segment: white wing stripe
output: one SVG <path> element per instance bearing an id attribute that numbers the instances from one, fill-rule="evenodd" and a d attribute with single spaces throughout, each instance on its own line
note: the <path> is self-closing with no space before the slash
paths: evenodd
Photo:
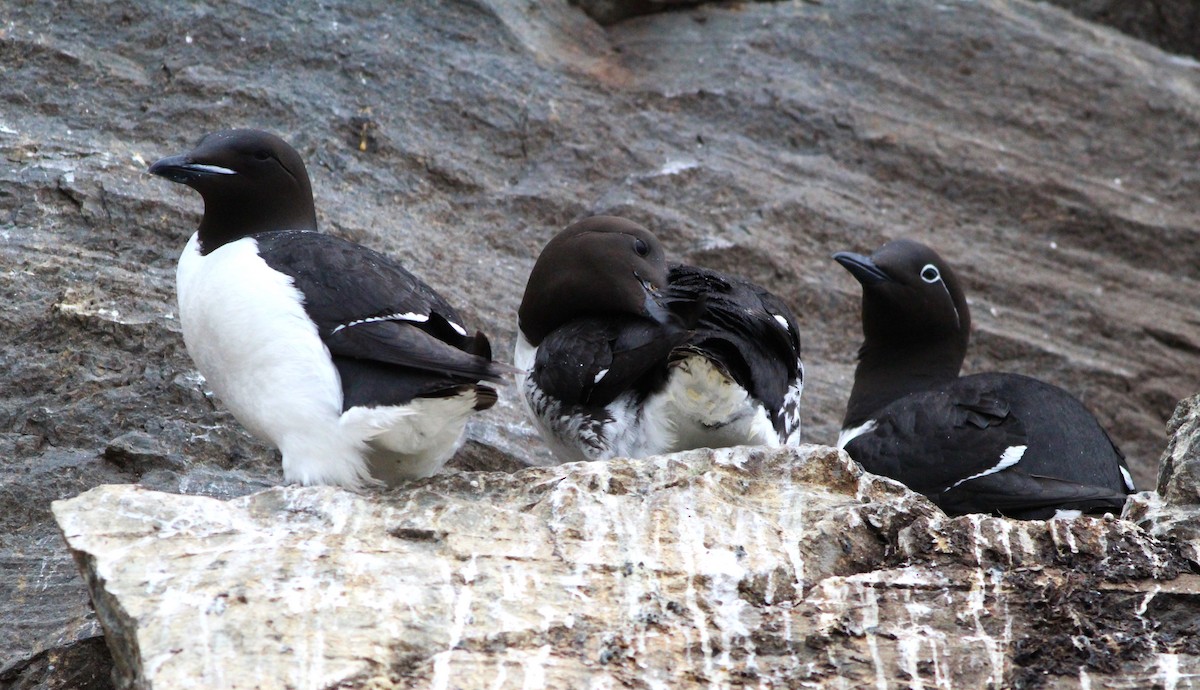
<path id="1" fill-rule="evenodd" d="M 417 323 L 422 323 L 429 320 L 429 315 L 422 315 L 410 312 L 408 313 L 397 313 L 389 315 L 360 319 L 343 324 L 336 327 L 331 331 L 331 335 L 336 333 L 346 328 L 368 323 L 387 321 L 405 321 Z M 462 335 L 465 335 L 465 331 L 452 322 L 449 322 L 451 326 Z"/>
<path id="2" fill-rule="evenodd" d="M 999 463 L 992 468 L 960 480 L 948 488 L 946 491 L 956 488 L 965 482 L 1003 471 L 1013 466 L 1019 462 L 1027 448 L 1025 445 L 1008 447 L 1002 454 Z"/>

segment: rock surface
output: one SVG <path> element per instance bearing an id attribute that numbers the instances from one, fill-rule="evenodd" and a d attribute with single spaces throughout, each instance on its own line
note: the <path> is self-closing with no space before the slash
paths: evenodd
<path id="1" fill-rule="evenodd" d="M 955 263 L 970 292 L 977 324 L 968 370 L 1004 369 L 1034 374 L 1070 389 L 1094 409 L 1130 457 L 1139 486 L 1152 487 L 1166 420 L 1177 401 L 1196 392 L 1200 367 L 1200 242 L 1200 66 L 1049 6 L 1020 0 L 922 3 L 795 2 L 684 7 L 603 27 L 564 0 L 524 4 L 493 0 L 440 3 L 61 3 L 39 0 L 7 5 L 0 34 L 0 372 L 0 685 L 68 687 L 108 675 L 87 596 L 50 517 L 49 503 L 106 483 L 138 482 L 150 489 L 230 498 L 276 484 L 280 477 L 276 454 L 249 438 L 207 393 L 182 349 L 174 316 L 173 263 L 201 210 L 198 197 L 143 172 L 150 160 L 186 149 L 204 131 L 231 126 L 271 128 L 291 140 L 308 160 L 323 229 L 396 255 L 450 297 L 506 352 L 512 347 L 512 318 L 534 254 L 555 231 L 584 213 L 618 212 L 648 224 L 678 259 L 745 274 L 784 295 L 801 319 L 809 379 L 805 400 L 806 441 L 833 442 L 850 381 L 858 337 L 857 286 L 828 256 L 839 249 L 865 250 L 900 234 L 929 242 Z M 508 392 L 473 428 L 457 467 L 509 471 L 550 461 Z"/>
<path id="2" fill-rule="evenodd" d="M 1107 25 L 1158 46 L 1170 52 L 1196 57 L 1200 57 L 1200 5 L 1193 0 L 1048 0 L 1055 4 L 1069 9 L 1081 17 Z"/>
<path id="3" fill-rule="evenodd" d="M 1200 563 L 1200 394 L 1180 402 L 1168 426 L 1172 435 L 1160 463 L 1161 467 L 1157 491 L 1140 493 L 1126 505 L 1126 518 L 1138 523 L 1153 535 L 1177 542 L 1182 553 L 1195 562 Z"/>
<path id="4" fill-rule="evenodd" d="M 799 450 L 731 449 L 500 473 L 465 473 L 435 478 L 387 494 L 362 496 L 336 489 L 280 487 L 231 501 L 150 491 L 132 486 L 107 486 L 54 504 L 54 512 L 89 586 L 113 653 L 120 688 L 288 688 L 877 687 L 1068 687 L 1086 680 L 1098 687 L 1147 687 L 1200 671 L 1200 579 L 1174 550 L 1127 522 L 1111 518 L 1023 522 L 977 517 L 946 519 L 926 499 L 891 481 L 865 474 L 840 450 L 811 446 Z"/>

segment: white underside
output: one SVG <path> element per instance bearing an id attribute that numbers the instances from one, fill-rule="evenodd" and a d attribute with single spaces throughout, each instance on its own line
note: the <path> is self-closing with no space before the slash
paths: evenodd
<path id="1" fill-rule="evenodd" d="M 748 445 L 778 446 L 783 444 L 764 407 L 721 373 L 704 357 L 694 356 L 673 364 L 666 387 L 639 406 L 632 393 L 619 396 L 606 409 L 612 420 L 602 425 L 576 417 L 537 414 L 535 410 L 549 407 L 527 377 L 535 362 L 537 351 L 519 331 L 513 361 L 519 370 L 517 381 L 526 408 L 545 443 L 560 461 L 604 460 L 616 457 L 642 457 L 697 448 Z M 798 444 L 799 428 L 797 424 L 787 443 Z"/>
<path id="2" fill-rule="evenodd" d="M 431 476 L 437 473 L 461 446 L 467 421 L 473 413 L 477 401 L 474 391 L 447 398 L 420 398 L 403 407 L 381 408 L 354 407 L 342 414 L 343 426 L 351 419 L 362 418 L 368 427 L 357 433 L 368 439 L 368 466 L 371 476 L 390 485 L 406 480 Z M 392 420 L 376 434 L 371 426 L 381 416 L 386 419 L 386 414 L 378 411 L 391 409 L 403 412 L 402 416 Z"/>
<path id="3" fill-rule="evenodd" d="M 782 442 L 764 406 L 752 398 L 746 390 L 726 376 L 709 359 L 696 355 L 672 364 L 667 384 L 661 394 L 647 401 L 645 413 L 648 418 L 666 420 L 668 427 L 660 432 L 670 447 L 661 452 L 668 452 L 703 447 L 715 448 L 742 445 L 780 446 Z"/>
<path id="4" fill-rule="evenodd" d="M 204 256 L 199 253 L 197 237 L 192 235 L 179 261 L 177 279 L 180 320 L 186 347 L 197 368 L 220 399 L 251 433 L 277 446 L 282 454 L 285 480 L 307 484 L 330 484 L 356 488 L 379 481 L 388 483 L 435 474 L 458 447 L 475 400 L 473 393 L 445 399 L 425 399 L 397 407 L 355 407 L 342 414 L 342 393 L 339 375 L 315 329 L 301 305 L 302 297 L 290 277 L 271 269 L 257 254 L 257 243 L 249 237 L 229 243 Z"/>
<path id="5" fill-rule="evenodd" d="M 797 368 L 798 376 L 789 386 L 785 394 L 782 408 L 786 416 L 785 421 L 785 431 L 788 433 L 783 445 L 796 446 L 800 444 L 802 431 L 801 414 L 801 402 L 805 378 L 805 371 L 803 363 L 798 356 L 797 361 Z"/>

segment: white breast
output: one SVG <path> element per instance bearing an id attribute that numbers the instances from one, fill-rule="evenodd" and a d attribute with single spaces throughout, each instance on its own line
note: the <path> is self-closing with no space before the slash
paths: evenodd
<path id="1" fill-rule="evenodd" d="M 303 310 L 302 297 L 290 277 L 270 268 L 259 255 L 255 239 L 242 238 L 201 256 L 197 236 L 191 236 L 178 265 L 177 280 L 180 320 L 187 349 L 198 369 L 221 400 L 249 431 L 279 447 L 283 454 L 285 478 L 295 482 L 358 485 L 368 478 L 363 441 L 339 430 L 342 396 L 339 376 L 314 325 Z"/>
<path id="2" fill-rule="evenodd" d="M 783 441 L 775 430 L 763 406 L 749 397 L 745 390 L 731 382 L 703 357 L 693 357 L 676 364 L 664 389 L 643 402 L 633 392 L 620 395 L 605 408 L 607 421 L 590 417 L 577 410 L 564 410 L 562 404 L 550 399 L 527 378 L 535 363 L 537 351 L 518 329 L 514 358 L 523 401 L 544 441 L 560 461 L 603 460 L 615 457 L 640 457 L 700 447 L 721 447 L 733 445 L 780 445 Z"/>
<path id="3" fill-rule="evenodd" d="M 519 375 L 526 376 L 532 369 L 536 358 L 537 348 L 530 343 L 518 325 L 517 332 L 517 337 L 514 352 L 514 365 L 519 371 Z"/>

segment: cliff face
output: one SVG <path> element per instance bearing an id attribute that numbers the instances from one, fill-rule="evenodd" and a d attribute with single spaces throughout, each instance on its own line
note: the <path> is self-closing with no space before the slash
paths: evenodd
<path id="1" fill-rule="evenodd" d="M 1140 487 L 1151 488 L 1173 404 L 1197 390 L 1200 350 L 1197 219 L 1200 195 L 1200 66 L 1051 7 L 1019 0 L 933 3 L 782 3 L 685 7 L 602 26 L 565 1 L 522 5 L 482 0 L 456 3 L 295 3 L 282 9 L 245 2 L 193 5 L 27 3 L 9 8 L 0 32 L 0 250 L 3 254 L 0 369 L 0 683 L 72 687 L 106 683 L 108 661 L 82 584 L 49 514 L 49 503 L 102 484 L 139 482 L 148 489 L 230 498 L 272 486 L 281 479 L 276 454 L 246 436 L 197 380 L 179 340 L 173 289 L 174 260 L 199 219 L 200 199 L 143 171 L 157 157 L 185 150 L 205 131 L 235 126 L 270 128 L 293 142 L 309 162 L 322 228 L 395 255 L 447 296 L 506 353 L 511 350 L 516 305 L 534 255 L 552 234 L 579 215 L 604 212 L 628 215 L 652 228 L 676 259 L 746 274 L 784 296 L 800 316 L 809 380 L 804 401 L 806 442 L 832 443 L 848 391 L 858 339 L 858 285 L 828 258 L 837 249 L 869 250 L 891 237 L 910 236 L 935 246 L 956 268 L 971 296 L 976 327 L 967 370 L 1014 370 L 1052 380 L 1085 400 L 1128 454 Z M 508 390 L 499 406 L 474 422 L 457 468 L 509 471 L 550 462 Z"/>

